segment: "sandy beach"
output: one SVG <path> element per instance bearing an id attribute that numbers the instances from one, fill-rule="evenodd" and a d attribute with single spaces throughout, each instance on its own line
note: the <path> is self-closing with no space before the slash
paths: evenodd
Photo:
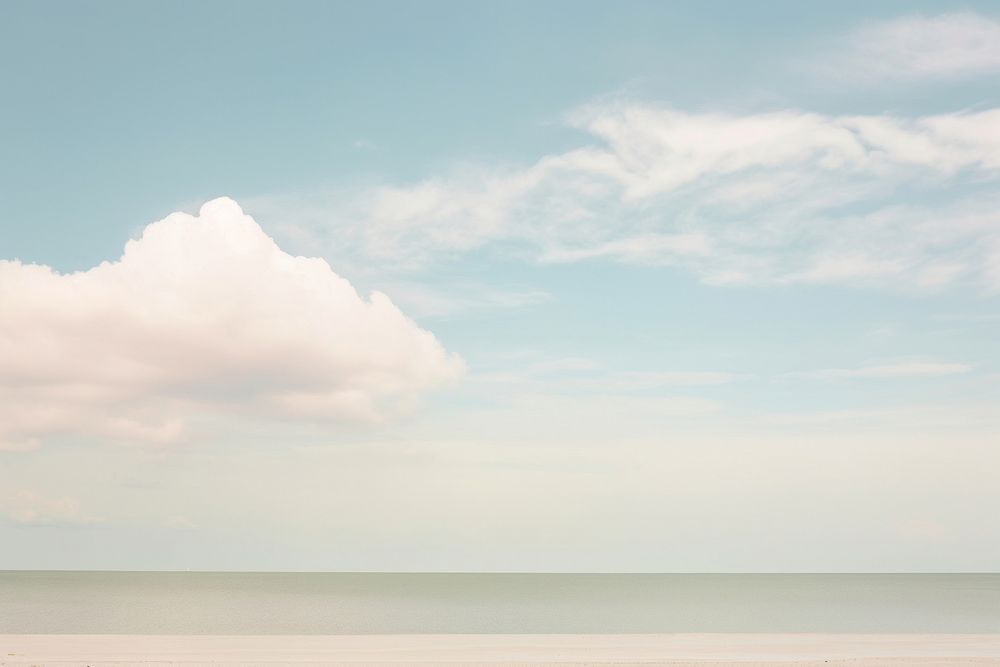
<path id="1" fill-rule="evenodd" d="M 298 664 L 371 665 L 445 664 L 452 665 L 776 665 L 1000 665 L 1000 634 L 850 635 L 824 634 L 664 634 L 608 635 L 323 635 L 319 636 L 105 635 L 0 635 L 0 665 L 139 665 L 162 664 L 193 665 L 291 665 Z"/>

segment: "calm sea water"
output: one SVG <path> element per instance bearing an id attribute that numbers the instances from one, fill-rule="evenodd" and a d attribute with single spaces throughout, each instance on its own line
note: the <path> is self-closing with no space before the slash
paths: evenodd
<path id="1" fill-rule="evenodd" d="M 1000 574 L 918 575 L 837 575 L 399 574 L 269 573 L 7 572 L 0 572 L 0 633 L 98 633 L 309 634 L 344 633 L 592 633 L 722 632 L 1000 632 Z"/>

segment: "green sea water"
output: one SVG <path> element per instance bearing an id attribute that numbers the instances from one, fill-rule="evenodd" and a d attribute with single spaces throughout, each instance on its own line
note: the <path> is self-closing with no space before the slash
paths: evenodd
<path id="1" fill-rule="evenodd" d="M 501 633 L 832 632 L 869 633 L 1000 633 L 1000 574 L 446 574 L 66 572 L 0 571 L 0 633 L 171 634 Z"/>

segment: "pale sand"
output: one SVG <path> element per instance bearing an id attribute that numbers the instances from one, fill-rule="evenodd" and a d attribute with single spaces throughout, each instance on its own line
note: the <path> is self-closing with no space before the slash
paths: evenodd
<path id="1" fill-rule="evenodd" d="M 305 663 L 339 665 L 404 665 L 408 664 L 487 665 L 725 665 L 922 665 L 1000 665 L 1000 634 L 976 635 L 946 634 L 905 635 L 811 634 L 648 634 L 644 635 L 354 635 L 300 636 L 34 635 L 0 635 L 0 665 L 143 665 L 158 664 L 203 665 L 292 665 Z"/>

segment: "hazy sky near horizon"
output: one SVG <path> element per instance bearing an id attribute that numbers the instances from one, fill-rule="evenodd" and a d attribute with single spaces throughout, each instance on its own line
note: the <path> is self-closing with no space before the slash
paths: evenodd
<path id="1" fill-rule="evenodd" d="M 513 570 L 574 571 L 987 571 L 1000 560 L 1000 159 L 1000 11 L 995 3 L 494 2 L 15 2 L 0 7 L 0 569 Z"/>

